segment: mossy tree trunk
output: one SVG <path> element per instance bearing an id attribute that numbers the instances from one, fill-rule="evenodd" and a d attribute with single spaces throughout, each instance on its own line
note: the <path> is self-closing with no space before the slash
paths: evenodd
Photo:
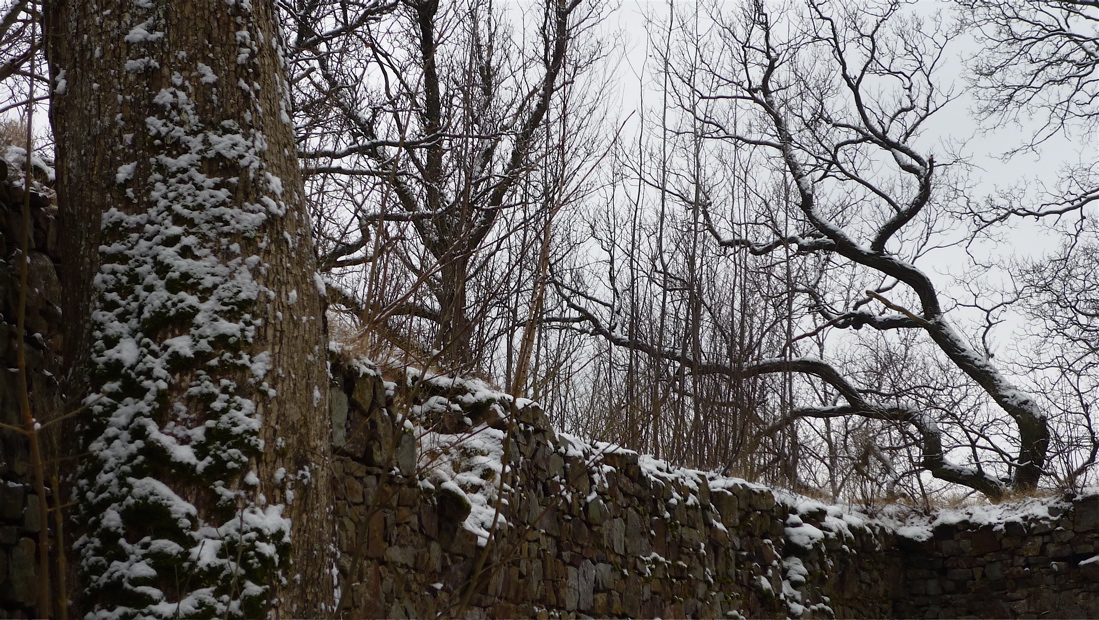
<path id="1" fill-rule="evenodd" d="M 99 617 L 318 617 L 334 609 L 334 544 L 330 512 L 330 452 L 322 308 L 288 105 L 275 3 L 270 0 L 52 0 L 45 8 L 53 93 L 51 115 L 57 145 L 58 193 L 66 252 L 66 344 L 71 388 L 96 401 L 79 419 L 82 457 L 76 477 L 80 608 Z"/>

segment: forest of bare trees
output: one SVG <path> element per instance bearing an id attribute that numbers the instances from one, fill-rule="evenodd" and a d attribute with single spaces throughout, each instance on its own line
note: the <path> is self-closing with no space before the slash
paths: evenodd
<path id="1" fill-rule="evenodd" d="M 996 501 L 1014 493 L 1094 484 L 1099 441 L 1092 423 L 1099 310 L 1094 205 L 1098 200 L 1099 3 L 1087 0 L 840 3 L 823 0 L 651 3 L 623 28 L 610 7 L 585 0 L 280 0 L 268 18 L 281 25 L 278 57 L 241 79 L 248 101 L 296 129 L 297 166 L 246 184 L 257 204 L 301 190 L 313 240 L 263 233 L 286 242 L 298 291 L 326 291 L 329 334 L 385 362 L 483 376 L 503 388 L 540 401 L 561 429 L 657 455 L 678 464 L 725 472 L 844 502 L 922 504 L 974 492 Z M 198 105 L 191 99 L 239 62 L 266 44 L 242 35 L 190 74 L 163 69 L 192 43 L 167 31 L 187 13 L 164 2 L 133 2 L 149 19 L 116 15 L 119 43 L 73 43 L 81 32 L 111 34 L 74 17 L 78 3 L 6 0 L 0 12 L 4 119 L 24 126 L 49 103 L 52 131 L 40 120 L 32 128 L 41 158 L 55 163 L 61 218 L 76 229 L 113 208 L 81 198 L 91 192 L 141 202 L 125 184 L 138 177 L 153 203 L 166 195 L 158 174 L 180 179 Z M 135 284 L 125 274 L 126 243 L 183 243 L 173 227 L 204 218 L 165 210 L 164 235 L 143 238 L 125 213 L 106 229 L 75 237 L 70 313 L 100 322 L 73 325 L 68 360 L 84 369 L 72 388 L 104 395 L 120 387 L 105 376 L 131 360 L 118 324 L 142 320 L 80 288 L 98 277 L 98 296 Z M 208 147 L 258 171 L 285 163 L 256 164 L 224 138 L 261 116 L 249 114 L 202 127 Z M 145 78 L 176 99 L 127 100 L 115 90 Z M 219 187 L 193 175 L 173 196 L 209 197 Z M 121 150 L 104 156 L 110 175 L 81 159 L 112 139 Z M 227 240 L 211 235 L 209 251 L 236 277 Z M 97 113 L 133 119 L 134 131 L 109 127 L 86 102 L 103 98 Z M 1032 176 L 1002 173 L 1013 160 L 1039 162 Z M 238 290 L 226 317 L 260 299 Z M 128 161 L 127 150 L 152 153 L 150 167 Z M 180 326 L 168 322 L 160 339 L 178 344 Z M 118 403 L 109 396 L 96 409 L 109 418 Z M 984 145 L 1010 134 L 1006 153 Z M 280 143 L 264 128 L 260 150 Z M 251 16 L 256 0 L 231 9 Z M 102 234 L 115 240 L 95 255 Z M 314 259 L 324 287 L 313 284 Z"/>
<path id="2" fill-rule="evenodd" d="M 653 6 L 645 21 L 643 66 L 614 52 L 620 40 L 604 14 L 583 3 L 296 3 L 290 11 L 297 121 L 323 267 L 339 292 L 329 300 L 341 326 L 384 351 L 383 343 L 441 369 L 483 373 L 501 385 L 542 401 L 563 427 L 682 462 L 849 500 L 928 499 L 955 484 L 997 499 L 1014 490 L 1085 483 L 1097 450 L 1090 423 L 1089 202 L 1095 199 L 1094 164 L 1081 140 L 1092 131 L 1096 8 L 1085 2 L 1002 3 L 960 2 L 949 8 L 888 2 L 855 7 L 826 2 L 750 2 Z M 971 157 L 954 134 L 961 115 L 975 128 L 1018 122 L 1028 138 L 1012 146 L 1036 150 L 1053 135 L 1083 148 L 1083 158 L 1023 189 L 974 183 Z M 1027 217 L 1043 219 L 1049 253 L 985 256 L 966 249 L 1009 232 Z M 939 266 L 966 256 L 965 270 L 948 276 Z M 1014 344 L 994 358 L 1002 338 Z"/>

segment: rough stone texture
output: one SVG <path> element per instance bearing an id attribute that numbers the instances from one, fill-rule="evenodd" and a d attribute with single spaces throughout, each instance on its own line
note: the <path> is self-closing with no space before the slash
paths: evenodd
<path id="1" fill-rule="evenodd" d="M 61 291 L 57 274 L 58 254 L 54 218 L 56 210 L 45 195 L 31 192 L 31 221 L 26 308 L 26 344 L 25 355 L 32 409 L 39 416 L 54 415 L 60 403 L 57 377 L 60 371 L 61 331 L 60 299 Z M 14 185 L 7 179 L 8 167 L 5 163 L 0 176 L 0 361 L 4 368 L 16 368 L 17 311 L 19 295 L 18 255 L 22 230 L 22 180 Z M 9 431 L 0 431 L 0 480 L 28 480 L 30 473 L 27 442 L 23 436 Z M 22 422 L 18 400 L 17 381 L 14 373 L 0 373 L 0 423 L 11 426 L 21 426 Z M 14 504 L 6 498 L 0 498 L 0 518 L 10 518 L 6 513 Z M 0 151 L 6 147 L 0 143 Z"/>
<path id="2" fill-rule="evenodd" d="M 54 221 L 56 209 L 45 194 L 31 192 L 30 244 L 26 308 L 25 355 L 32 412 L 42 421 L 59 414 L 61 407 L 60 393 L 56 377 L 60 375 L 61 332 L 60 289 L 57 273 L 58 266 L 57 233 Z M 25 618 L 38 616 L 35 607 L 37 591 L 37 533 L 44 524 L 31 479 L 28 443 L 24 435 L 0 428 L 0 618 Z M 18 332 L 16 328 L 19 288 L 17 253 L 21 244 L 23 182 L 10 183 L 7 162 L 0 159 L 0 363 L 4 369 L 15 368 Z M 16 373 L 4 372 L 0 374 L 0 423 L 11 426 L 22 426 Z M 48 449 L 50 438 L 43 435 L 44 449 Z M 0 144 L 0 153 L 7 146 Z"/>
<path id="3" fill-rule="evenodd" d="M 897 600 L 894 614 L 900 617 L 942 618 L 980 617 L 1023 618 L 1032 617 L 1082 618 L 1099 616 L 1099 534 L 1095 530 L 1099 514 L 1099 495 L 1071 497 L 1034 504 L 1036 509 L 1010 518 L 989 520 L 987 516 L 955 516 L 936 525 L 926 540 L 899 539 L 903 552 L 906 595 Z"/>
<path id="4" fill-rule="evenodd" d="M 342 617 L 767 617 L 1096 617 L 1099 613 L 1099 558 L 1094 559 L 1099 540 L 1099 496 L 1041 504 L 1040 518 L 982 524 L 959 518 L 933 527 L 897 530 L 844 514 L 842 510 L 744 482 L 668 467 L 629 451 L 585 451 L 577 440 L 553 432 L 536 407 L 514 408 L 503 420 L 469 404 L 470 395 L 442 393 L 396 376 L 388 383 L 377 369 L 336 364 L 337 383 L 348 397 L 347 440 L 338 456 L 337 513 L 341 526 Z M 458 492 L 429 484 L 430 458 L 421 457 L 419 468 L 412 472 L 400 448 L 427 427 L 453 434 L 457 442 L 476 433 L 480 422 L 508 430 L 510 473 L 500 510 L 505 522 L 484 547 L 463 525 L 472 507 Z M 409 425 L 397 412 L 425 412 L 436 412 Z M 461 404 L 462 412 L 439 404 L 439 396 Z M 374 433 L 356 438 L 354 428 Z"/>
<path id="5" fill-rule="evenodd" d="M 501 511 L 505 521 L 485 547 L 462 525 L 471 510 L 466 500 L 453 491 L 424 484 L 430 463 L 409 467 L 408 442 L 416 437 L 395 411 L 419 409 L 432 398 L 448 397 L 454 402 L 469 401 L 461 395 L 443 395 L 421 386 L 422 393 L 382 380 L 376 369 L 335 367 L 337 382 L 348 396 L 346 441 L 340 452 L 341 481 L 336 486 L 336 513 L 341 525 L 343 617 L 570 617 L 773 617 L 889 617 L 902 590 L 899 552 L 890 532 L 846 519 L 835 507 L 795 505 L 763 487 L 684 470 L 654 471 L 652 461 L 631 452 L 582 452 L 573 440 L 555 433 L 533 405 L 514 412 L 511 420 L 501 420 L 481 407 L 434 423 L 458 438 L 484 421 L 510 431 L 508 489 Z M 479 565 L 482 571 L 472 587 L 469 579 Z"/>

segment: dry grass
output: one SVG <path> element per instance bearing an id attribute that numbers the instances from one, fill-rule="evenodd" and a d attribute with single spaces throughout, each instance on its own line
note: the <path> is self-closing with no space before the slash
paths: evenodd
<path id="1" fill-rule="evenodd" d="M 8 119 L 0 120 L 0 146 L 17 146 L 21 148 L 26 148 L 26 133 L 27 129 L 26 122 L 22 120 Z"/>
<path id="2" fill-rule="evenodd" d="M 330 320 L 330 338 L 340 344 L 343 351 L 351 357 L 370 359 L 383 368 L 403 368 L 412 367 L 424 370 L 439 370 L 437 366 L 437 355 L 427 350 L 422 344 L 385 324 L 360 327 L 353 326 L 344 319 Z"/>
<path id="3" fill-rule="evenodd" d="M 399 370 L 398 374 L 403 374 L 403 369 L 414 368 L 430 375 L 442 376 L 451 375 L 481 380 L 495 389 L 502 390 L 501 386 L 490 376 L 476 368 L 465 366 L 457 367 L 446 362 L 439 351 L 430 348 L 430 335 L 420 333 L 392 317 L 385 321 L 375 322 L 361 321 L 357 318 L 334 312 L 329 312 L 329 338 L 340 344 L 343 351 L 352 357 L 369 359 L 383 369 Z"/>

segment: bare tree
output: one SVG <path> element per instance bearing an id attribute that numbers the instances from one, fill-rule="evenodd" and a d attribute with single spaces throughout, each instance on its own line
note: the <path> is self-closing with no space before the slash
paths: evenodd
<path id="1" fill-rule="evenodd" d="M 38 16 L 38 6 L 28 0 L 8 0 L 0 4 L 0 59 L 0 88 L 5 94 L 0 110 L 0 115 L 14 111 L 18 113 L 25 106 L 28 95 L 25 85 L 27 78 L 36 82 L 41 86 L 48 83 L 48 78 L 28 70 L 32 56 L 41 53 L 41 40 L 35 40 L 33 24 Z M 38 95 L 37 100 L 44 101 L 44 96 Z M 21 78 L 17 83 L 9 78 Z"/>
<path id="2" fill-rule="evenodd" d="M 963 26 L 974 28 L 985 47 L 971 59 L 974 84 L 978 87 L 982 105 L 977 111 L 999 122 L 1017 122 L 1028 119 L 1037 111 L 1041 123 L 1028 145 L 1033 146 L 1069 127 L 1094 128 L 1099 120 L 1099 111 L 1094 104 L 1099 91 L 1099 4 L 1091 0 L 993 1 L 989 0 L 957 0 Z"/>
<path id="3" fill-rule="evenodd" d="M 742 238 L 723 239 L 724 245 L 762 251 L 775 242 L 794 245 L 800 252 L 829 252 L 881 282 L 844 307 L 816 306 L 829 328 L 871 327 L 878 330 L 919 330 L 1016 423 L 1018 455 L 1004 463 L 1011 472 L 1007 481 L 985 470 L 979 459 L 970 470 L 947 462 L 937 420 L 893 395 L 889 404 L 864 388 L 860 389 L 819 366 L 813 372 L 842 394 L 846 403 L 798 412 L 806 416 L 854 415 L 903 420 L 922 436 L 924 465 L 938 478 L 975 488 L 996 499 L 1006 487 L 1033 488 L 1043 474 L 1049 437 L 1044 414 L 1035 400 L 1017 389 L 985 355 L 973 348 L 947 319 L 942 301 L 931 279 L 912 262 L 933 230 L 951 191 L 947 169 L 919 146 L 920 129 L 949 99 L 933 81 L 946 39 L 919 34 L 918 25 L 901 18 L 899 2 L 856 10 L 810 1 L 801 36 L 804 43 L 788 40 L 781 48 L 773 16 L 757 3 L 741 25 L 726 30 L 730 53 L 740 71 L 715 94 L 754 114 L 763 129 L 730 126 L 726 119 L 708 118 L 732 140 L 778 157 L 797 192 L 795 199 L 805 233 L 761 244 Z M 818 52 L 816 67 L 808 63 L 806 52 Z M 820 67 L 820 57 L 828 60 L 829 77 Z"/>
<path id="4" fill-rule="evenodd" d="M 1018 148 L 1035 150 L 1055 135 L 1090 135 L 1099 127 L 1099 4 L 1091 0 L 993 1 L 989 0 L 957 0 L 961 22 L 976 33 L 983 47 L 970 61 L 980 103 L 978 114 L 993 126 L 1008 123 L 1027 125 L 1036 121 L 1037 127 L 1027 126 L 1030 137 Z M 1067 214 L 1083 215 L 1085 209 L 1099 201 L 1099 173 L 1094 160 L 1068 166 L 1062 173 L 1060 181 L 1040 198 L 1018 193 L 1002 196 L 974 215 L 984 224 L 993 224 L 1014 216 L 1058 219 Z"/>
<path id="5" fill-rule="evenodd" d="M 669 10 L 668 16 L 650 19 L 649 57 L 657 60 L 650 88 L 659 94 L 655 104 L 644 110 L 636 152 L 619 151 L 616 190 L 593 207 L 584 237 L 596 243 L 600 273 L 593 274 L 582 264 L 558 265 L 555 283 L 566 305 L 574 308 L 574 315 L 559 322 L 581 332 L 616 336 L 594 350 L 598 375 L 593 379 L 591 403 L 576 420 L 581 430 L 685 465 L 717 469 L 788 486 L 799 486 L 797 426 L 777 423 L 790 402 L 793 384 L 784 377 L 760 375 L 747 378 L 725 373 L 695 373 L 678 360 L 686 358 L 735 366 L 752 360 L 780 355 L 787 347 L 795 314 L 791 278 L 805 268 L 784 260 L 785 249 L 772 256 L 722 251 L 705 229 L 705 214 L 709 207 L 745 222 L 766 222 L 778 231 L 790 223 L 785 210 L 773 208 L 790 191 L 764 175 L 754 176 L 754 165 L 723 142 L 712 140 L 698 118 L 714 104 L 700 95 L 706 74 L 698 60 L 704 24 L 698 12 Z M 631 342 L 644 342 L 649 352 L 662 349 L 676 353 L 676 359 L 645 354 Z"/>
<path id="6" fill-rule="evenodd" d="M 731 15 L 712 8 L 713 37 L 697 43 L 701 51 L 695 65 L 706 77 L 683 79 L 690 69 L 682 66 L 677 77 L 683 89 L 694 90 L 702 105 L 690 110 L 703 140 L 731 145 L 746 169 L 770 171 L 739 182 L 790 188 L 789 194 L 740 192 L 734 200 L 765 205 L 790 217 L 780 228 L 773 219 L 730 219 L 706 191 L 687 198 L 700 204 L 705 225 L 724 248 L 754 256 L 786 257 L 805 266 L 793 272 L 792 293 L 815 321 L 799 320 L 785 347 L 768 358 L 730 361 L 700 358 L 685 348 L 640 336 L 629 337 L 592 311 L 578 290 L 562 291 L 592 331 L 618 344 L 679 365 L 695 375 L 722 375 L 738 380 L 775 374 L 795 378 L 791 414 L 771 429 L 806 419 L 841 420 L 857 417 L 904 430 L 918 441 L 920 466 L 942 480 L 973 488 L 996 500 L 1009 489 L 1035 488 L 1045 471 L 1049 436 L 1045 411 L 963 336 L 947 316 L 948 307 L 930 276 L 916 264 L 942 242 L 948 203 L 961 195 L 949 161 L 937 161 L 921 136 L 923 127 L 953 98 L 934 82 L 951 32 L 921 23 L 897 1 L 854 7 L 823 1 L 772 10 L 763 2 L 753 2 Z M 951 417 L 933 387 L 917 377 L 905 377 L 907 385 L 880 386 L 837 357 L 834 344 L 811 356 L 799 352 L 798 341 L 870 327 L 883 335 L 882 346 L 907 346 L 901 332 L 917 333 L 932 359 L 947 363 L 967 385 L 979 390 L 998 414 L 974 404 L 977 417 Z M 1015 447 L 1009 456 L 999 447 L 1005 440 Z M 995 421 L 1010 419 L 1010 430 Z M 805 269 L 814 262 L 823 269 Z M 981 435 L 995 430 L 996 438 Z"/>
<path id="7" fill-rule="evenodd" d="M 832 309 L 819 292 L 808 291 L 827 327 L 921 331 L 947 359 L 972 380 L 1016 423 L 1018 455 L 1004 463 L 1011 472 L 1007 481 L 985 470 L 979 459 L 970 470 L 947 461 L 938 422 L 925 410 L 913 408 L 895 393 L 886 400 L 843 379 L 831 366 L 806 369 L 834 387 L 847 401 L 839 405 L 802 409 L 798 415 L 821 417 L 848 415 L 900 420 L 909 424 L 922 436 L 924 465 L 938 478 L 973 487 L 996 499 L 1006 487 L 1033 488 L 1043 473 L 1049 436 L 1044 413 L 1034 399 L 1019 391 L 985 355 L 973 348 L 947 319 L 944 305 L 930 277 L 913 263 L 942 215 L 942 202 L 952 196 L 947 169 L 919 146 L 920 128 L 950 100 L 933 81 L 945 43 L 945 35 L 923 35 L 912 21 L 903 19 L 899 2 L 850 10 L 824 2 L 810 2 L 798 40 L 780 42 L 776 20 L 761 3 L 754 5 L 742 24 L 725 29 L 729 53 L 739 71 L 714 94 L 753 116 L 757 126 L 732 126 L 725 118 L 707 118 L 733 141 L 778 158 L 797 191 L 795 199 L 805 233 L 768 242 L 754 242 L 744 238 L 723 238 L 723 245 L 764 252 L 776 243 L 795 246 L 801 253 L 829 252 L 880 282 L 844 306 Z M 805 54 L 816 52 L 815 67 Z"/>
<path id="8" fill-rule="evenodd" d="M 1051 473 L 1067 486 L 1077 488 L 1087 485 L 1099 455 L 1099 441 L 1093 420 L 1094 404 L 1099 387 L 1094 378 L 1099 367 L 1099 287 L 1096 254 L 1099 250 L 1092 225 L 1088 223 L 1084 228 L 1068 236 L 1067 241 L 1045 256 L 1016 260 L 1010 268 L 1014 276 L 1013 309 L 1021 311 L 1026 320 L 1024 330 L 1030 338 L 1022 339 L 1013 357 L 1016 372 L 1026 377 L 1051 413 L 1051 425 L 1055 430 L 1051 452 Z"/>
<path id="9" fill-rule="evenodd" d="M 526 45 L 509 31 L 507 20 L 489 1 L 443 3 L 432 1 L 401 2 L 390 17 L 348 32 L 351 41 L 335 38 L 319 46 L 354 45 L 320 55 L 299 68 L 299 81 L 310 84 L 313 101 L 302 101 L 299 107 L 308 114 L 313 106 L 326 108 L 334 121 L 305 136 L 302 147 L 310 182 L 338 189 L 346 185 L 344 213 L 333 220 L 339 233 L 323 245 L 322 265 L 333 269 L 371 263 L 362 281 L 371 287 L 360 310 L 369 324 L 400 315 L 429 323 L 433 336 L 431 345 L 453 364 L 468 366 L 476 356 L 472 344 L 476 337 L 489 338 L 494 328 L 481 320 L 503 304 L 501 267 L 490 260 L 505 239 L 531 223 L 544 201 L 522 187 L 543 164 L 545 140 L 558 139 L 549 134 L 555 98 L 575 76 L 572 68 L 583 64 L 572 43 L 589 24 L 578 2 L 548 2 L 526 16 L 537 25 Z M 380 250 L 393 251 L 398 263 L 384 266 L 374 263 Z M 384 283 L 378 276 L 379 269 L 387 269 Z M 311 23 L 306 15 L 298 23 Z"/>
<path id="10" fill-rule="evenodd" d="M 1014 363 L 1017 372 L 1027 377 L 1054 416 L 1056 475 L 1067 484 L 1082 484 L 1098 453 L 1090 413 L 1096 386 L 1090 381 L 1096 353 L 1092 340 L 1095 318 L 1095 229 L 1089 220 L 1099 199 L 1099 172 L 1094 151 L 1083 150 L 1075 163 L 1061 153 L 1058 159 L 1065 162 L 1056 179 L 1031 179 L 1037 191 L 1001 192 L 970 212 L 980 230 L 996 234 L 998 224 L 1011 225 L 1025 218 L 1041 221 L 1052 235 L 1064 241 L 1047 255 L 1017 259 L 1006 266 L 1016 286 L 1005 293 L 1003 307 L 1022 311 L 1031 346 L 1018 350 Z M 974 32 L 982 47 L 970 60 L 972 82 L 979 97 L 978 115 L 990 128 L 1007 124 L 1023 129 L 1023 140 L 1009 155 L 1021 151 L 1041 152 L 1056 136 L 1070 140 L 1094 134 L 1099 124 L 1099 4 L 1091 0 L 1045 0 L 1041 2 L 958 0 L 960 23 Z"/>

